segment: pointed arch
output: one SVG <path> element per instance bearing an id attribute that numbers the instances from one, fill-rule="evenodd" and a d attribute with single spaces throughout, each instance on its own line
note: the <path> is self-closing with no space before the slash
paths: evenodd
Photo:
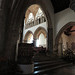
<path id="1" fill-rule="evenodd" d="M 40 17 L 44 16 L 43 12 L 41 8 L 39 8 L 35 16 L 35 19 L 39 19 Z"/>
<path id="2" fill-rule="evenodd" d="M 35 18 L 35 16 L 39 8 L 39 5 L 35 4 L 34 4 L 30 6 L 29 6 L 25 14 L 25 21 L 26 23 L 30 13 L 32 13 Z"/>
<path id="3" fill-rule="evenodd" d="M 26 22 L 27 23 L 34 21 L 34 17 L 33 13 L 29 13 L 29 15 Z"/>
<path id="4" fill-rule="evenodd" d="M 55 45 L 57 45 L 59 41 L 59 39 L 64 30 L 65 30 L 69 27 L 71 26 L 75 26 L 75 22 L 70 22 L 68 23 L 61 28 L 58 33 L 55 39 Z"/>
<path id="5" fill-rule="evenodd" d="M 27 40 L 29 35 L 32 34 L 33 35 L 32 31 L 28 30 L 30 31 L 27 31 L 26 35 L 25 33 L 25 37 L 24 40 Z"/>
<path id="6" fill-rule="evenodd" d="M 47 35 L 47 31 L 45 30 L 46 29 L 42 27 L 38 27 L 34 33 L 34 39 L 37 39 L 41 33 L 43 33 L 46 39 Z"/>
<path id="7" fill-rule="evenodd" d="M 46 0 L 31 0 L 33 1 L 29 0 L 25 1 L 26 0 L 15 0 L 15 1 L 14 5 L 9 13 L 9 19 L 8 17 L 9 22 L 7 22 L 7 25 L 10 25 L 6 27 L 8 27 L 8 29 L 6 33 L 7 34 L 6 39 L 5 47 L 5 51 L 7 51 L 7 54 L 6 54 L 8 58 L 9 59 L 14 60 L 14 54 L 15 50 L 14 47 L 16 44 L 16 42 L 19 36 L 19 27 L 23 27 L 23 24 L 22 24 L 25 17 L 24 16 L 26 12 L 26 11 L 29 7 L 30 6 L 34 4 L 38 4 L 43 10 L 46 16 L 48 23 L 47 21 L 48 25 L 48 29 L 54 27 L 52 25 L 51 16 L 49 15 L 51 15 L 48 10 L 49 9 L 44 9 L 48 7 L 46 6 L 45 2 L 42 2 Z M 11 35 L 12 37 L 14 36 L 16 37 L 12 38 L 8 37 Z M 5 1 L 7 0 L 2 0 Z M 9 32 L 11 33 L 8 33 Z"/>

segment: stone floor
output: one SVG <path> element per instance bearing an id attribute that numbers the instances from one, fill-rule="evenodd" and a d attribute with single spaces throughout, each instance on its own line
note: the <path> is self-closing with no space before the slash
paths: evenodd
<path id="1" fill-rule="evenodd" d="M 75 75 L 75 65 L 71 66 L 70 66 L 62 68 L 57 69 L 53 71 L 52 71 L 49 72 L 41 75 Z"/>

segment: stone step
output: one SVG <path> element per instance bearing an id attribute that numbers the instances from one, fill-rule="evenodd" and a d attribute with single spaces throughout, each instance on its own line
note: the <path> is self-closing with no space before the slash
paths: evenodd
<path id="1" fill-rule="evenodd" d="M 37 54 L 33 57 L 33 61 L 36 62 L 45 61 L 47 61 L 52 60 L 50 61 L 54 60 L 58 60 L 60 58 L 57 56 L 48 56 L 44 54 L 39 54 L 41 53 Z M 56 57 L 57 57 L 57 58 L 56 59 Z"/>
<path id="2" fill-rule="evenodd" d="M 48 68 L 54 67 L 59 65 L 66 64 L 66 62 L 61 62 L 59 63 L 58 62 L 54 63 L 48 64 L 37 66 L 34 67 L 34 71 L 35 71 Z"/>
<path id="3" fill-rule="evenodd" d="M 64 60 L 57 58 L 59 59 L 54 59 L 41 61 L 37 62 L 34 63 L 34 75 L 42 73 L 45 74 L 43 73 L 48 72 L 55 69 L 67 66 L 72 65 L 72 63 L 65 62 Z"/>
<path id="4" fill-rule="evenodd" d="M 37 62 L 34 63 L 34 71 L 33 75 L 41 75 L 46 73 L 50 71 L 52 71 L 56 69 L 61 68 L 63 67 L 72 65 L 72 63 L 68 63 L 63 61 L 64 60 L 52 61 L 54 60 L 50 61 Z M 18 72 L 15 73 L 21 75 L 23 74 L 22 71 L 18 71 Z"/>
<path id="5" fill-rule="evenodd" d="M 64 63 L 66 64 L 61 64 L 56 66 L 45 68 L 40 70 L 34 71 L 34 75 L 40 74 L 44 74 L 52 70 L 57 69 L 63 67 L 72 65 L 72 63 Z"/>
<path id="6" fill-rule="evenodd" d="M 64 62 L 61 60 L 55 60 L 57 61 L 53 60 L 48 60 L 48 61 L 36 62 L 34 62 L 34 66 L 36 66 L 48 64 L 59 62 Z"/>
<path id="7" fill-rule="evenodd" d="M 32 61 L 37 62 L 41 62 L 48 61 L 52 61 L 55 60 L 53 61 L 61 60 L 61 58 L 56 58 L 44 57 L 38 57 L 40 58 L 36 58 L 36 59 Z"/>

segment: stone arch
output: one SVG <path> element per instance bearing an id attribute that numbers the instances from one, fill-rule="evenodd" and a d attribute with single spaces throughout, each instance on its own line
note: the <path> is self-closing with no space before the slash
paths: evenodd
<path id="1" fill-rule="evenodd" d="M 46 18 L 45 14 L 39 4 L 32 4 L 34 5 L 30 5 L 25 14 L 25 24 L 27 21 L 28 17 L 30 13 L 32 13 L 34 17 L 34 21 L 35 20 L 39 17 L 39 18 L 44 16 Z M 37 14 L 39 11 L 43 13 L 39 16 L 37 17 L 35 16 L 39 14 Z"/>
<path id="2" fill-rule="evenodd" d="M 69 27 L 71 26 L 75 26 L 75 22 L 70 22 L 68 23 L 61 28 L 57 35 L 55 39 L 55 50 L 58 50 L 59 40 L 60 39 L 62 39 L 60 37 L 64 31 L 65 30 Z"/>
<path id="3" fill-rule="evenodd" d="M 15 59 L 15 49 L 14 49 L 16 46 L 17 40 L 19 37 L 19 33 L 20 35 L 19 30 L 20 28 L 22 31 L 23 27 L 23 24 L 24 16 L 26 12 L 26 11 L 30 5 L 35 4 L 41 5 L 40 6 L 43 10 L 46 16 L 48 25 L 48 29 L 51 28 L 52 28 L 52 24 L 50 15 L 48 11 L 47 10 L 46 8 L 45 10 L 46 7 L 43 1 L 44 0 L 31 0 L 33 1 L 29 0 L 25 1 L 26 0 L 17 0 L 19 1 L 15 0 L 14 4 L 12 8 L 9 13 L 9 17 L 7 22 L 7 26 L 8 25 L 6 29 L 9 29 L 7 30 L 6 31 L 6 38 L 4 39 L 6 39 L 5 43 L 6 41 L 5 46 L 6 55 L 8 59 L 13 60 Z M 12 37 L 9 37 L 10 36 Z"/>
<path id="4" fill-rule="evenodd" d="M 35 20 L 45 15 L 43 14 L 43 12 L 40 7 L 38 9 L 36 15 L 35 15 Z M 40 11 L 41 13 L 39 14 Z M 40 15 L 41 14 L 41 15 Z"/>
<path id="5" fill-rule="evenodd" d="M 20 6 L 17 6 L 17 10 L 15 7 L 15 11 L 12 12 L 14 12 L 12 17 L 11 24 L 15 23 L 16 21 L 17 23 L 16 19 L 17 21 L 17 17 L 20 17 L 19 22 L 22 22 L 22 17 L 23 19 L 26 12 L 29 7 L 30 6 L 34 4 L 38 4 L 46 16 L 48 22 L 47 22 L 49 27 L 51 27 L 52 28 L 53 27 L 52 24 L 51 18 L 48 11 L 45 9 L 45 4 L 43 7 L 43 2 L 38 0 L 37 2 L 37 0 L 33 1 L 28 0 L 30 1 L 26 3 L 27 2 L 25 1 L 20 1 L 22 2 L 18 1 L 18 5 Z M 26 4 L 27 6 L 24 5 Z M 19 16 L 17 15 L 21 15 Z M 13 18 L 15 17 L 15 19 Z M 19 12 L 18 13 L 18 11 L 19 11 Z M 17 16 L 15 16 L 15 15 L 16 15 Z M 50 25 L 51 26 L 49 26 L 49 25 Z"/>
<path id="6" fill-rule="evenodd" d="M 27 39 L 30 34 L 34 35 L 33 34 L 30 30 L 26 32 L 28 33 L 25 34 L 25 36 L 24 40 L 28 40 Z"/>
<path id="7" fill-rule="evenodd" d="M 48 48 L 47 47 L 47 30 L 46 32 L 45 28 L 41 27 L 38 27 L 34 33 L 33 40 L 34 38 L 34 46 L 38 46 L 36 47 L 41 46 Z M 42 37 L 39 36 L 43 35 L 42 36 Z M 42 38 L 42 39 L 41 40 L 41 38 Z M 40 40 L 40 41 L 39 42 L 39 40 Z"/>
<path id="8" fill-rule="evenodd" d="M 67 27 L 71 26 L 75 26 L 75 22 L 70 22 L 68 23 L 61 28 L 57 35 L 55 40 L 55 44 L 58 44 L 59 39 L 61 34 L 62 34 L 65 29 L 67 29 Z"/>
<path id="9" fill-rule="evenodd" d="M 31 5 L 30 5 L 27 10 L 25 14 L 25 24 L 27 20 L 29 14 L 32 13 L 34 17 L 35 20 L 35 16 L 39 7 L 39 5 L 35 4 Z M 34 9 L 35 9 L 35 10 L 34 11 Z"/>
<path id="10" fill-rule="evenodd" d="M 46 32 L 45 28 L 41 27 L 38 27 L 34 33 L 34 39 L 38 39 L 40 34 L 43 33 L 46 39 L 47 35 L 47 30 Z"/>

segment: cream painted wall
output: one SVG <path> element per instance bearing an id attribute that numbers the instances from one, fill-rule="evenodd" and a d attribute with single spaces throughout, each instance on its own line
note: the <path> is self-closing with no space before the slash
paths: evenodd
<path id="1" fill-rule="evenodd" d="M 39 46 L 47 47 L 46 46 L 46 40 L 45 36 L 41 33 L 38 40 L 39 40 L 38 44 L 39 42 Z"/>
<path id="2" fill-rule="evenodd" d="M 75 12 L 69 8 L 68 8 L 64 10 L 55 14 L 55 18 L 54 31 L 54 39 L 62 27 L 66 24 L 70 22 L 75 22 Z"/>

